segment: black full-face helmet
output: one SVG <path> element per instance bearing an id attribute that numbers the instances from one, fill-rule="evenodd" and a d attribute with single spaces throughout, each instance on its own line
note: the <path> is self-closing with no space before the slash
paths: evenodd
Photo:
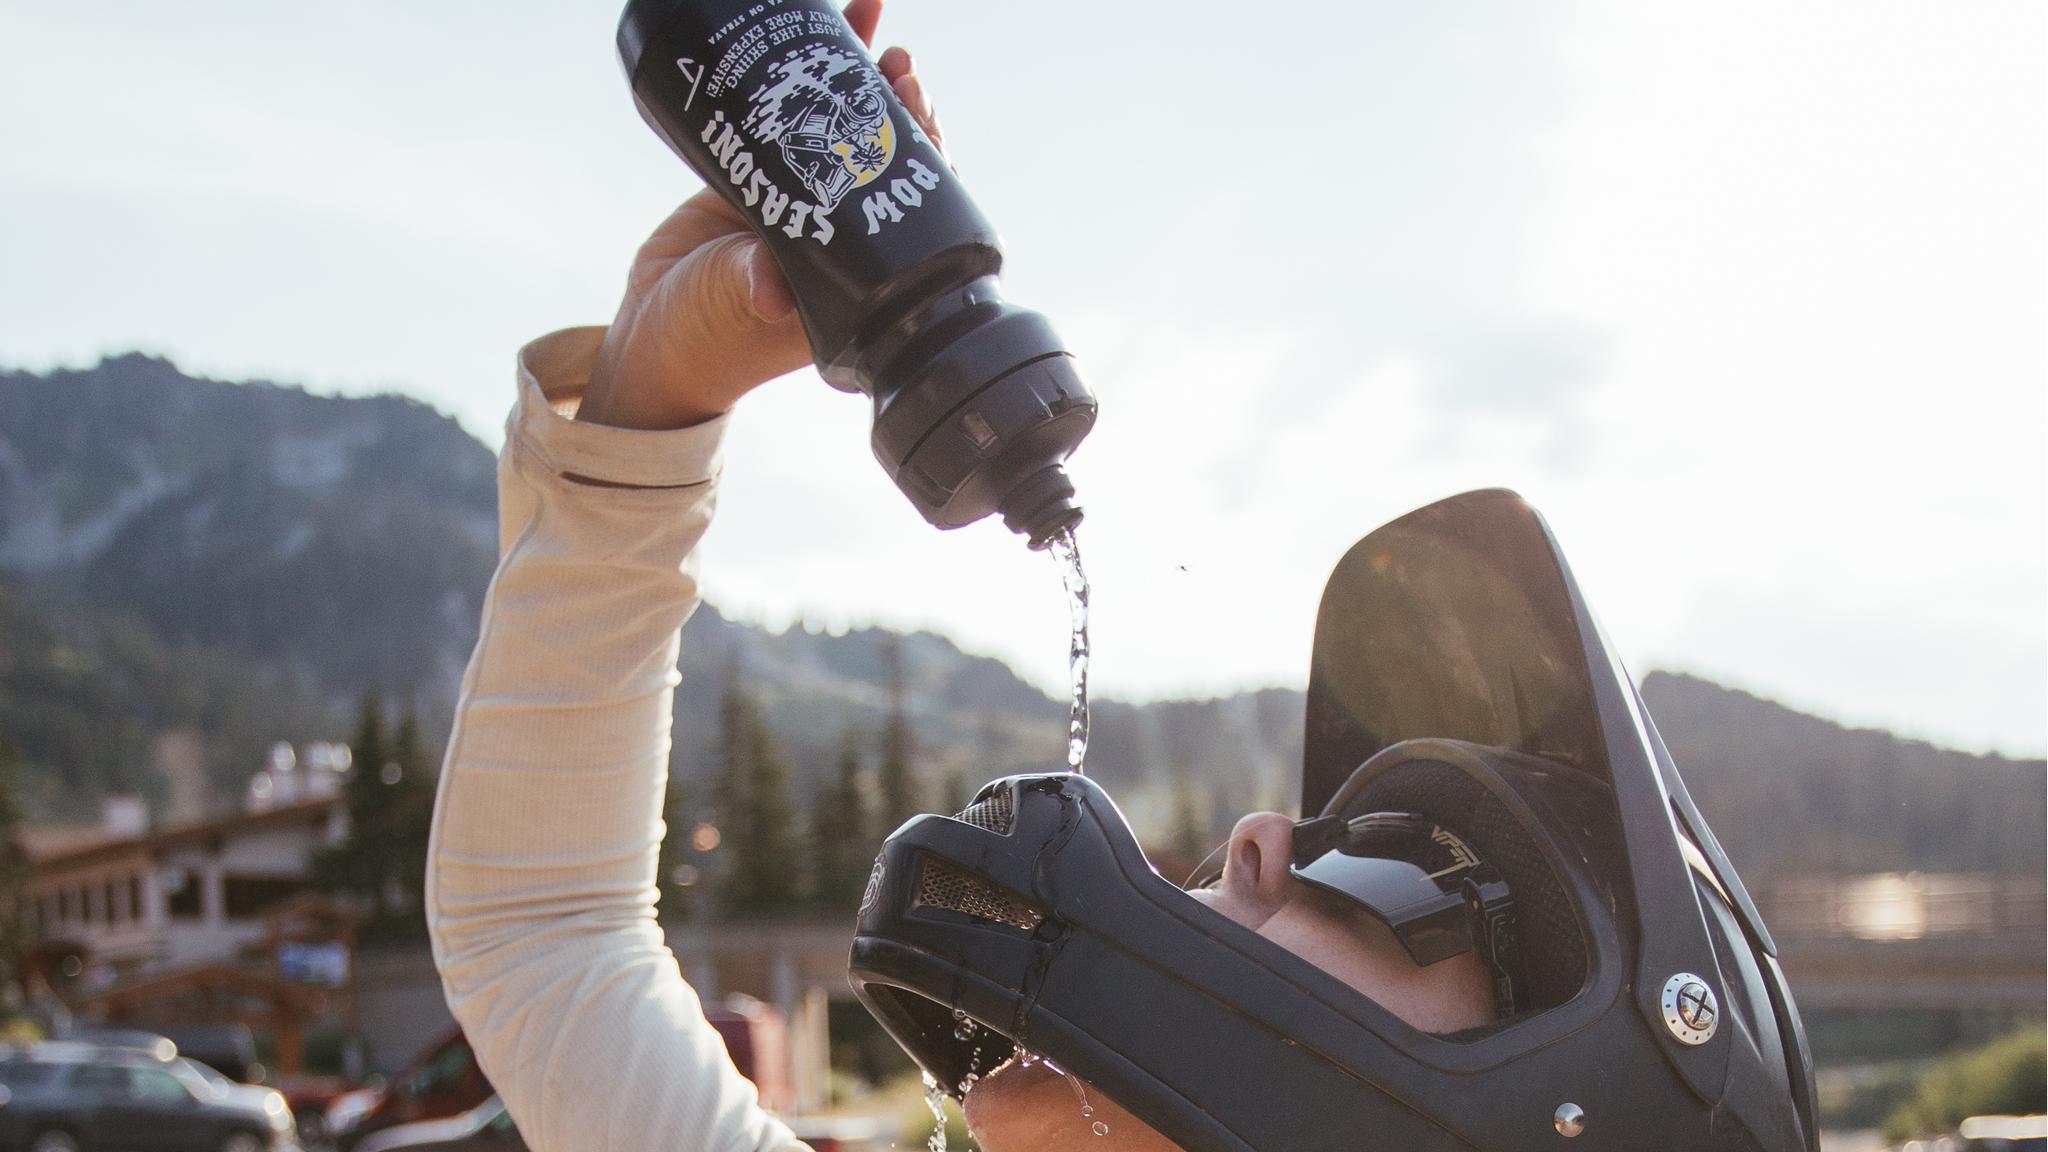
<path id="1" fill-rule="evenodd" d="M 994 780 L 960 816 L 913 818 L 886 841 L 862 904 L 849 973 L 863 1003 L 936 1082 L 957 1094 L 1022 1048 L 1084 1078 L 1171 1140 L 1194 1152 L 1516 1150 L 1797 1152 L 1816 1148 L 1810 1065 L 1801 1026 L 1768 932 L 1691 798 L 1630 680 L 1601 635 L 1546 525 L 1518 495 L 1499 490 L 1464 494 L 1412 513 L 1364 537 L 1336 566 L 1321 604 L 1311 671 L 1294 874 L 1384 921 L 1419 964 L 1475 950 L 1494 977 L 1497 1020 L 1457 1034 L 1425 1034 L 1321 969 L 1212 910 L 1154 871 L 1109 795 L 1089 778 L 1056 772 Z"/>

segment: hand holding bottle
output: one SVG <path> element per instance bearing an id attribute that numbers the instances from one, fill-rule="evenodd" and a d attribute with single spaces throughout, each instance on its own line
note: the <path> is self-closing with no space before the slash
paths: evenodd
<path id="1" fill-rule="evenodd" d="M 871 446 L 880 465 L 929 524 L 956 529 L 993 515 L 1042 548 L 1084 516 L 1064 463 L 1095 423 L 1097 404 L 1066 345 L 1043 315 L 1003 298 L 1003 246 L 942 152 L 906 54 L 891 52 L 880 66 L 865 52 L 880 8 L 874 0 L 857 0 L 841 13 L 830 0 L 627 0 L 616 42 L 636 108 L 654 133 L 719 195 L 694 201 L 651 242 L 597 370 L 592 418 L 654 427 L 707 418 L 763 380 L 800 366 L 796 327 L 825 383 L 872 401 Z M 678 389 L 624 389 L 642 371 L 687 381 Z"/>
<path id="2" fill-rule="evenodd" d="M 705 421 L 729 409 L 747 391 L 812 361 L 790 288 L 760 239 L 722 197 L 708 187 L 686 200 L 654 232 L 636 254 L 619 309 L 602 345 L 578 418 L 589 422 L 639 429 L 677 428 Z M 899 47 L 887 50 L 877 63 L 892 89 L 935 143 L 942 141 L 939 126 L 908 52 Z M 882 0 L 851 0 L 843 14 L 863 41 L 871 42 L 882 10 Z"/>

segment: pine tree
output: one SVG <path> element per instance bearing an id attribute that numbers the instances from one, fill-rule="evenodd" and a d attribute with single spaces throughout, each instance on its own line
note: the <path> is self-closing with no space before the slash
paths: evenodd
<path id="1" fill-rule="evenodd" d="M 756 703 L 734 675 L 729 675 L 721 715 L 719 804 L 722 816 L 722 845 L 725 867 L 721 882 L 724 909 L 739 915 L 773 915 L 793 910 L 802 904 L 804 875 L 798 847 L 790 762 L 775 742 Z"/>
<path id="2" fill-rule="evenodd" d="M 856 728 L 849 728 L 843 737 L 833 780 L 816 795 L 812 815 L 810 856 L 815 866 L 811 904 L 822 910 L 851 914 L 858 906 L 877 845 L 868 810 L 868 799 L 861 779 L 863 734 Z"/>
<path id="3" fill-rule="evenodd" d="M 0 736 L 0 987 L 12 981 L 18 969 L 19 959 L 30 943 L 30 933 L 21 911 L 30 867 L 17 839 L 23 818 L 16 791 L 21 760 L 14 746 Z"/>
<path id="4" fill-rule="evenodd" d="M 890 633 L 886 640 L 885 656 L 889 678 L 890 708 L 881 737 L 881 753 L 878 773 L 880 829 L 885 835 L 910 817 L 926 810 L 914 767 L 915 741 L 908 713 L 906 677 L 901 639 Z"/>
<path id="5" fill-rule="evenodd" d="M 1183 763 L 1177 766 L 1172 778 L 1173 818 L 1168 844 L 1170 851 L 1189 865 L 1201 860 L 1213 849 L 1206 816 L 1201 812 L 1192 776 Z"/>
<path id="6" fill-rule="evenodd" d="M 684 923 L 691 912 L 690 888 L 696 883 L 689 839 L 692 827 L 687 788 L 672 760 L 665 790 L 662 815 L 665 831 L 658 850 L 657 868 L 658 920 L 665 924 Z"/>
<path id="7" fill-rule="evenodd" d="M 320 852 L 311 862 L 314 880 L 328 890 L 354 898 L 370 922 L 383 918 L 383 894 L 377 880 L 377 864 L 388 852 L 383 833 L 388 825 L 388 793 L 380 778 L 390 758 L 380 695 L 373 688 L 361 700 L 357 729 L 350 743 L 350 773 L 343 793 L 349 826 L 344 841 Z"/>
<path id="8" fill-rule="evenodd" d="M 956 766 L 946 772 L 942 780 L 940 811 L 949 814 L 958 814 L 966 809 L 973 795 L 973 786 L 966 771 Z"/>
<path id="9" fill-rule="evenodd" d="M 416 712 L 409 706 L 399 725 L 393 743 L 392 756 L 379 780 L 388 790 L 391 822 L 387 831 L 390 852 L 379 873 L 389 917 L 387 929 L 397 935 L 416 938 L 425 936 L 424 889 L 437 779 L 435 761 L 422 736 Z"/>
<path id="10" fill-rule="evenodd" d="M 352 898 L 365 915 L 365 934 L 417 938 L 425 931 L 423 893 L 436 775 L 415 714 L 409 708 L 394 732 L 387 729 L 381 697 L 373 690 L 365 695 L 351 749 L 351 772 L 344 794 L 349 830 L 343 842 L 316 855 L 311 868 L 319 885 Z"/>
<path id="11" fill-rule="evenodd" d="M 753 705 L 739 681 L 736 671 L 728 666 L 721 700 L 715 787 L 714 827 L 717 831 L 715 866 L 720 904 L 744 912 L 739 860 L 752 852 L 748 840 L 750 824 L 745 815 L 751 807 L 753 747 L 757 727 L 752 723 Z"/>

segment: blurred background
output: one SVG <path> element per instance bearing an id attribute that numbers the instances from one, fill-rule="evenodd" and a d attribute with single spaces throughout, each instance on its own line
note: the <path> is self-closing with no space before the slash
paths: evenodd
<path id="1" fill-rule="evenodd" d="M 1784 951 L 1809 1026 L 1838 1148 L 1952 1136 L 1968 1114 L 2042 1107 L 2044 753 L 2048 740 L 2048 15 L 2039 4 L 1560 4 L 997 5 L 891 0 L 880 37 L 914 52 L 963 178 L 1007 240 L 1009 293 L 1057 320 L 1104 402 L 1102 424 L 1075 460 L 1095 602 L 1096 737 L 1089 760 L 1166 863 L 1199 858 L 1244 810 L 1293 804 L 1309 637 L 1321 583 L 1347 544 L 1389 517 L 1466 487 L 1513 486 L 1545 511 Z M 440 1003 L 417 909 L 432 780 L 495 552 L 493 468 L 518 345 L 553 328 L 608 319 L 634 247 L 696 181 L 637 119 L 613 54 L 611 9 L 537 2 L 0 4 L 0 748 L 14 1039 L 74 1037 L 12 1080 L 67 1086 L 82 1067 L 160 1059 L 158 1043 L 281 1091 L 311 1143 L 457 1115 L 484 1140 L 509 1135 Z M 750 1073 L 819 1140 L 896 1139 L 906 1065 L 849 1001 L 842 976 L 846 921 L 878 838 L 909 812 L 953 809 L 988 776 L 1059 762 L 1067 629 L 1057 570 L 995 525 L 933 533 L 871 461 L 866 406 L 802 373 L 751 398 L 734 421 L 702 612 L 687 627 L 663 882 L 671 940 Z"/>

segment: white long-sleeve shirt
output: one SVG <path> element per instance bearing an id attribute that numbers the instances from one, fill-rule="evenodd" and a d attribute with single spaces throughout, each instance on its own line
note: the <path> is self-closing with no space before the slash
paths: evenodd
<path id="1" fill-rule="evenodd" d="M 695 549 L 712 515 L 724 419 L 676 431 L 637 431 L 576 423 L 572 418 L 604 330 L 586 327 L 554 333 L 520 351 L 519 388 L 499 465 L 500 561 L 485 601 L 481 633 L 465 676 L 439 788 L 426 890 L 428 920 L 448 1002 L 534 1152 L 761 1152 L 805 1147 L 761 1108 L 682 976 L 655 920 L 656 870 L 681 626 L 698 602 Z"/>

